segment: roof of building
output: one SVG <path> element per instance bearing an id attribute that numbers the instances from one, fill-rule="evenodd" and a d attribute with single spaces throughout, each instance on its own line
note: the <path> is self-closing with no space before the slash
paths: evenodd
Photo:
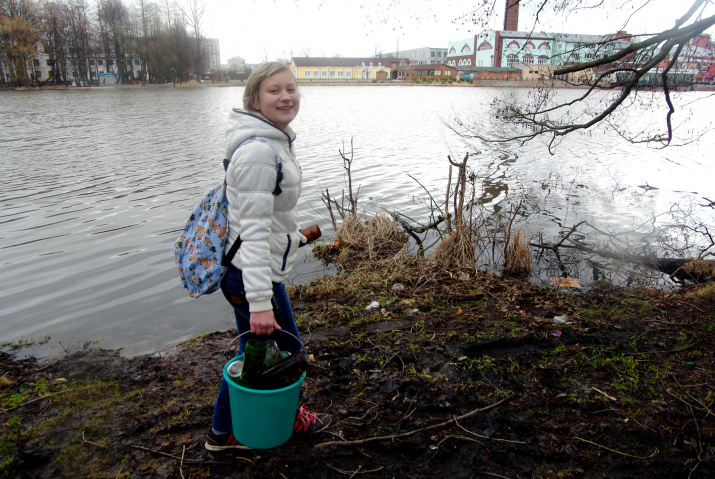
<path id="1" fill-rule="evenodd" d="M 392 63 L 398 63 L 404 59 L 387 57 L 381 58 L 355 58 L 333 57 L 293 57 L 292 59 L 296 66 L 301 67 L 310 67 L 333 66 L 350 67 L 359 66 L 363 63 L 368 64 L 372 62 L 375 66 L 379 63 L 386 66 Z"/>
<path id="2" fill-rule="evenodd" d="M 420 64 L 418 65 L 411 65 L 409 68 L 412 70 L 429 70 L 437 68 L 441 68 L 454 69 L 456 70 L 456 68 L 443 64 Z"/>
<path id="3" fill-rule="evenodd" d="M 544 39 L 560 41 L 571 43 L 595 43 L 610 39 L 615 39 L 616 35 L 615 34 L 605 35 L 594 35 L 576 34 L 558 33 L 538 32 L 516 31 L 500 31 L 500 36 L 504 38 L 518 38 L 540 40 Z"/>
<path id="4" fill-rule="evenodd" d="M 521 70 L 517 68 L 509 67 L 473 67 L 462 71 L 469 72 L 492 72 L 496 73 L 507 72 L 520 72 Z"/>

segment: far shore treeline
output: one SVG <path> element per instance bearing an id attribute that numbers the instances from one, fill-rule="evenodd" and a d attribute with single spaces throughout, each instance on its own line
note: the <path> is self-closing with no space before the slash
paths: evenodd
<path id="1" fill-rule="evenodd" d="M 85 0 L 2 0 L 0 4 L 0 84 L 20 86 L 66 83 L 73 80 L 80 85 L 98 84 L 103 67 L 115 74 L 117 83 L 160 83 L 189 80 L 191 73 L 206 71 L 205 33 L 202 29 L 204 6 L 200 1 L 190 1 L 185 8 L 170 2 L 99 0 L 93 4 Z M 40 73 L 40 61 L 48 63 L 44 69 L 50 71 L 44 79 Z"/>

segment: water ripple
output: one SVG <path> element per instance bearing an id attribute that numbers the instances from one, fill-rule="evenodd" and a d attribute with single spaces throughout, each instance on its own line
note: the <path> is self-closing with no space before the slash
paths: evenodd
<path id="1" fill-rule="evenodd" d="M 99 340 L 103 347 L 122 348 L 125 354 L 139 354 L 166 348 L 187 337 L 233 326 L 232 312 L 219 294 L 191 301 L 180 285 L 169 248 L 199 197 L 222 179 L 223 139 L 229 110 L 241 103 L 242 88 L 162 89 L 103 89 L 29 92 L 0 92 L 0 174 L 4 180 L 0 200 L 0 272 L 6 280 L 0 294 L 0 342 L 52 334 L 53 342 L 40 355 L 56 353 L 69 342 Z M 448 155 L 457 160 L 471 152 L 470 164 L 480 171 L 481 203 L 495 209 L 508 191 L 539 191 L 548 215 L 533 219 L 536 227 L 547 230 L 593 215 L 609 226 L 624 226 L 682 195 L 673 191 L 709 191 L 713 175 L 707 152 L 694 147 L 666 152 L 641 150 L 608 135 L 575 136 L 564 143 L 556 156 L 550 156 L 537 142 L 506 154 L 503 148 L 467 144 L 443 123 L 455 113 L 473 117 L 479 126 L 490 127 L 487 106 L 499 90 L 470 88 L 302 87 L 301 113 L 293 124 L 298 136 L 295 146 L 305 177 L 299 220 L 302 224 L 319 223 L 327 236 L 332 228 L 320 197 L 327 188 L 334 196 L 346 189 L 341 151 L 352 160 L 352 178 L 362 206 L 371 213 L 394 210 L 424 223 L 429 216 L 427 192 L 443 197 L 448 179 Z M 662 188 L 646 196 L 624 196 L 620 204 L 614 204 L 613 189 L 647 183 Z M 294 277 L 299 281 L 325 269 L 311 260 L 309 251 L 303 251 Z M 579 183 L 589 186 L 585 191 L 574 190 Z"/>

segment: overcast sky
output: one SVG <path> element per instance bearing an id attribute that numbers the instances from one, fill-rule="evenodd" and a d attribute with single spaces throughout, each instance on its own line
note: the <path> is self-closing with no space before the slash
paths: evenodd
<path id="1" fill-rule="evenodd" d="M 209 38 L 220 38 L 221 60 L 224 65 L 230 57 L 239 56 L 252 63 L 294 56 L 322 56 L 367 57 L 379 52 L 385 53 L 422 47 L 447 47 L 448 42 L 465 39 L 481 31 L 482 27 L 461 19 L 479 1 L 471 0 L 206 0 L 204 28 Z M 613 33 L 621 27 L 630 9 L 612 13 L 605 9 L 570 15 L 566 18 L 545 12 L 540 15 L 543 20 L 537 30 L 567 33 L 598 34 Z M 683 14 L 691 3 L 689 0 L 649 0 L 649 4 L 632 18 L 626 30 L 630 33 L 658 32 L 673 26 L 676 17 Z M 498 29 L 503 28 L 503 0 L 497 0 L 496 15 L 486 27 Z M 533 22 L 533 12 L 522 8 L 520 15 L 519 30 L 528 30 Z M 631 0 L 637 5 L 647 0 Z M 621 4 L 630 0 L 618 0 Z"/>

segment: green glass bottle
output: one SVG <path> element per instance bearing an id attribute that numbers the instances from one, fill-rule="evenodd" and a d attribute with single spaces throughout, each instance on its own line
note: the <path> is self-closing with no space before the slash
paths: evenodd
<path id="1" fill-rule="evenodd" d="M 252 389 L 261 389 L 261 376 L 263 371 L 263 367 L 267 349 L 264 341 L 257 339 L 252 339 L 247 342 L 243 355 L 244 361 L 241 375 L 238 379 L 238 385 Z"/>

